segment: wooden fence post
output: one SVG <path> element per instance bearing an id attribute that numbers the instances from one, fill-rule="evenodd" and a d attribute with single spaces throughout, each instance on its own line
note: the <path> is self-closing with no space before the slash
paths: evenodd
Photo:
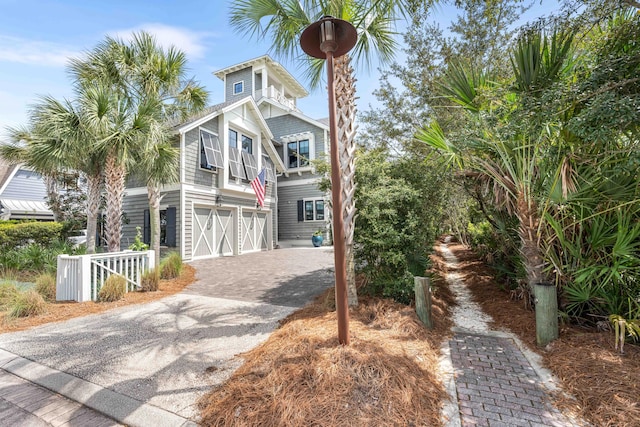
<path id="1" fill-rule="evenodd" d="M 555 284 L 551 283 L 540 283 L 534 285 L 534 289 L 536 322 L 536 331 L 537 345 L 543 347 L 552 341 L 558 338 L 558 319 L 557 296 L 557 292 Z"/>
<path id="2" fill-rule="evenodd" d="M 433 327 L 432 318 L 431 293 L 428 278 L 416 276 L 414 279 L 414 287 L 415 295 L 416 313 L 425 326 L 431 330 Z"/>

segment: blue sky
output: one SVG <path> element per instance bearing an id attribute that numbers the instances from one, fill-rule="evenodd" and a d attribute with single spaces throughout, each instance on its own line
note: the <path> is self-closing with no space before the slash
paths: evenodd
<path id="1" fill-rule="evenodd" d="M 210 103 L 222 102 L 223 86 L 221 81 L 212 75 L 213 71 L 268 53 L 270 44 L 236 34 L 228 24 L 229 1 L 163 0 L 0 0 L 0 138 L 6 126 L 18 126 L 26 123 L 28 107 L 41 95 L 51 95 L 59 99 L 72 96 L 70 81 L 65 70 L 66 59 L 91 49 L 107 35 L 125 37 L 135 31 L 146 30 L 154 34 L 159 42 L 165 45 L 174 44 L 188 55 L 190 73 L 210 91 Z M 357 86 L 360 111 L 375 101 L 371 93 L 378 85 L 377 66 L 371 70 L 359 72 Z M 319 88 L 298 103 L 300 109 L 313 118 L 327 117 L 327 93 Z M 539 16 L 558 6 L 558 1 L 544 0 L 542 4 L 537 0 L 527 17 Z M 455 12 L 450 8 L 441 8 L 435 16 L 444 28 Z M 295 64 L 276 57 L 303 85 L 307 86 Z"/>

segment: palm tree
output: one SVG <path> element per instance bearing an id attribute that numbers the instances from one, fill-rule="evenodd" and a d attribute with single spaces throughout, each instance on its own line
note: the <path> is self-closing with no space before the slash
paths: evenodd
<path id="1" fill-rule="evenodd" d="M 409 8 L 409 3 L 401 0 L 350 0 L 328 1 L 266 0 L 235 0 L 231 7 L 231 23 L 239 32 L 262 39 L 271 38 L 273 43 L 272 47 L 277 56 L 305 58 L 307 69 L 307 76 L 313 86 L 318 87 L 321 81 L 323 61 L 308 58 L 300 53 L 299 36 L 306 27 L 323 16 L 329 15 L 351 22 L 358 32 L 358 39 L 352 53 L 357 63 L 370 65 L 376 55 L 382 64 L 389 62 L 392 58 L 397 46 L 393 36 L 393 22 Z M 339 147 L 341 160 L 343 213 L 345 231 L 347 266 L 347 281 L 349 306 L 357 305 L 353 251 L 354 223 L 356 211 L 354 195 L 355 191 L 355 136 L 356 132 L 355 117 L 356 113 L 355 102 L 356 95 L 354 70 L 351 65 L 351 55 L 345 55 L 335 59 L 335 72 L 336 102 Z"/>
<path id="2" fill-rule="evenodd" d="M 185 79 L 186 67 L 186 55 L 172 46 L 166 50 L 159 46 L 151 35 L 145 32 L 135 33 L 130 43 L 120 40 L 109 38 L 91 53 L 86 61 L 72 61 L 72 71 L 82 83 L 98 79 L 104 81 L 133 108 L 144 113 L 145 129 L 140 135 L 138 149 L 129 153 L 135 161 L 134 174 L 142 177 L 147 184 L 150 212 L 151 246 L 156 252 L 156 265 L 159 261 L 160 237 L 160 185 L 178 181 L 178 151 L 168 142 L 170 134 L 166 124 L 169 119 L 183 118 L 194 112 L 202 109 L 206 104 L 208 94 L 203 87 L 192 80 Z M 118 189 L 124 189 L 124 177 L 120 168 L 115 175 L 107 174 L 108 178 L 112 176 Z M 120 213 L 113 210 L 107 217 L 108 223 L 119 222 Z M 127 159 L 122 157 L 121 168 L 125 167 Z"/>
<path id="3" fill-rule="evenodd" d="M 187 56 L 172 46 L 166 50 L 159 46 L 153 36 L 145 32 L 133 33 L 133 39 L 129 45 L 120 42 L 118 60 L 122 65 L 122 87 L 134 103 L 141 104 L 147 103 L 154 106 L 155 110 L 154 118 L 155 122 L 146 136 L 144 147 L 137 158 L 138 172 L 146 182 L 149 202 L 151 237 L 151 247 L 156 253 L 156 266 L 159 266 L 160 250 L 160 205 L 161 199 L 160 186 L 179 181 L 179 150 L 169 143 L 170 130 L 165 126 L 170 119 L 183 119 L 189 115 L 205 108 L 208 96 L 208 92 L 193 80 L 185 79 Z"/>
<path id="4" fill-rule="evenodd" d="M 30 113 L 30 130 L 10 129 L 11 142 L 0 147 L 0 154 L 9 160 L 24 163 L 38 171 L 45 177 L 45 182 L 54 180 L 55 175 L 72 170 L 79 171 L 87 180 L 87 202 L 86 206 L 87 224 L 87 253 L 95 253 L 95 240 L 102 182 L 102 167 L 103 159 L 90 147 L 91 136 L 86 133 L 83 124 L 82 112 L 78 110 L 78 104 L 67 101 L 60 102 L 50 97 L 43 97 L 35 104 Z M 50 200 L 58 195 L 51 195 L 51 185 L 47 185 Z M 76 155 L 81 151 L 85 154 L 81 156 Z"/>
<path id="5" fill-rule="evenodd" d="M 481 185 L 493 194 L 495 205 L 505 210 L 517 218 L 519 226 L 517 231 L 520 238 L 520 251 L 527 275 L 527 282 L 531 291 L 535 295 L 535 285 L 547 282 L 544 267 L 542 236 L 543 219 L 555 188 L 562 186 L 565 194 L 574 186 L 567 159 L 559 148 L 556 156 L 551 156 L 549 148 L 554 145 L 558 148 L 562 143 L 562 129 L 549 123 L 537 123 L 529 117 L 524 117 L 523 125 L 510 127 L 519 109 L 523 110 L 523 104 L 538 96 L 541 90 L 559 80 L 563 65 L 569 73 L 568 61 L 573 37 L 571 33 L 554 33 L 550 38 L 539 32 L 529 34 L 519 41 L 511 55 L 514 77 L 514 89 L 498 99 L 487 97 L 493 83 L 482 72 L 468 71 L 457 65 L 451 65 L 442 87 L 444 94 L 467 111 L 470 127 L 476 129 L 475 133 L 455 142 L 447 138 L 436 121 L 417 132 L 417 139 L 446 154 Z M 541 303 L 536 305 L 538 343 L 543 346 L 557 337 L 557 312 L 551 311 L 548 319 L 540 321 L 539 313 L 547 312 Z M 552 324 L 550 333 L 542 330 L 548 324 Z"/>

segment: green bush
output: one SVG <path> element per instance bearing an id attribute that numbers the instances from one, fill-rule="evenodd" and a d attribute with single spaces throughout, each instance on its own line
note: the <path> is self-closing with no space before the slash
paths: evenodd
<path id="1" fill-rule="evenodd" d="M 107 279 L 99 291 L 98 296 L 99 300 L 105 302 L 110 302 L 119 300 L 123 298 L 126 290 L 126 281 L 125 277 L 115 274 L 111 274 Z"/>
<path id="2" fill-rule="evenodd" d="M 61 223 L 53 222 L 24 222 L 15 224 L 5 223 L 0 223 L 0 247 L 6 249 L 11 249 L 29 244 L 34 243 L 44 246 L 48 246 L 53 242 L 60 239 L 63 226 Z"/>
<path id="3" fill-rule="evenodd" d="M 163 279 L 173 279 L 179 277 L 182 270 L 183 263 L 179 253 L 175 252 L 171 252 L 168 256 L 163 259 L 160 264 L 160 277 Z"/>
<path id="4" fill-rule="evenodd" d="M 19 293 L 19 291 L 15 284 L 5 282 L 0 284 L 0 311 L 6 311 L 11 305 Z"/>
<path id="5" fill-rule="evenodd" d="M 156 269 L 152 269 L 146 271 L 141 278 L 141 291 L 146 292 L 153 292 L 158 290 L 159 283 L 160 279 L 159 275 Z"/>
<path id="6" fill-rule="evenodd" d="M 46 303 L 42 296 L 34 290 L 29 290 L 24 292 L 19 292 L 13 300 L 9 307 L 8 318 L 14 318 L 25 317 L 38 315 L 44 313 L 46 310 Z"/>
<path id="7" fill-rule="evenodd" d="M 35 283 L 35 289 L 45 300 L 50 301 L 55 301 L 56 297 L 56 277 L 48 272 L 37 277 Z"/>

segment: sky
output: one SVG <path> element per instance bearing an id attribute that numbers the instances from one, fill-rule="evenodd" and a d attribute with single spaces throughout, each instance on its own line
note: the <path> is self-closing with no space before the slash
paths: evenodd
<path id="1" fill-rule="evenodd" d="M 108 0 L 0 0 L 0 140 L 4 138 L 6 126 L 18 127 L 27 124 L 28 109 L 40 96 L 49 95 L 59 99 L 72 98 L 71 81 L 65 69 L 69 57 L 76 57 L 93 48 L 108 35 L 125 38 L 135 31 L 145 30 L 153 34 L 163 46 L 173 45 L 187 53 L 189 74 L 206 87 L 210 93 L 209 104 L 223 102 L 223 84 L 212 72 L 266 54 L 281 62 L 304 86 L 308 87 L 294 61 L 287 61 L 270 53 L 270 43 L 238 34 L 228 24 L 229 0 Z M 377 105 L 372 93 L 378 86 L 379 72 L 376 65 L 367 71 L 357 71 L 358 109 L 362 111 L 370 104 Z M 309 96 L 298 101 L 298 107 L 307 115 L 313 118 L 327 117 L 327 92 L 320 88 L 309 92 Z M 523 20 L 542 15 L 557 7 L 558 2 L 551 0 L 535 0 L 534 5 Z M 451 7 L 441 7 L 434 15 L 444 29 L 455 14 Z M 403 53 L 398 52 L 400 62 Z"/>

